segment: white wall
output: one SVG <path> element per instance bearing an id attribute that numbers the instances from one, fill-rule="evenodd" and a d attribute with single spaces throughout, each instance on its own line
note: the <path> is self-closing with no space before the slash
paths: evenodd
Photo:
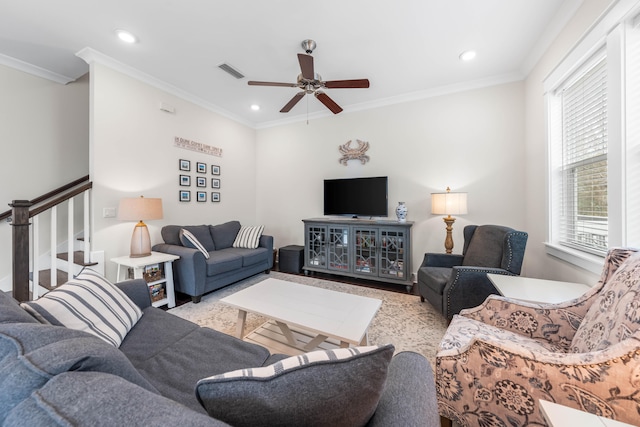
<path id="1" fill-rule="evenodd" d="M 543 97 L 543 80 L 572 48 L 589 28 L 613 1 L 593 0 L 585 0 L 574 16 L 534 68 L 526 80 L 525 90 L 526 108 L 526 191 L 526 228 L 529 233 L 528 258 L 529 274 L 535 277 L 595 284 L 599 276 L 546 254 L 543 242 L 547 241 L 548 234 L 547 219 L 547 147 L 545 117 L 545 108 Z"/>
<path id="2" fill-rule="evenodd" d="M 87 75 L 66 86 L 10 68 L 0 65 L 0 93 L 2 97 L 0 104 L 0 142 L 3 154 L 0 158 L 0 168 L 2 179 L 0 187 L 0 212 L 7 210 L 12 200 L 29 200 L 88 174 L 89 146 L 89 80 Z M 0 289 L 6 291 L 11 289 L 11 226 L 3 221 L 0 225 Z M 58 218 L 63 227 L 59 237 L 66 240 L 66 217 L 62 211 Z M 44 252 L 49 244 L 47 235 L 41 244 Z"/>
<path id="3" fill-rule="evenodd" d="M 115 281 L 116 267 L 109 259 L 128 254 L 134 222 L 121 222 L 115 218 L 103 218 L 103 209 L 117 206 L 122 197 L 159 197 L 163 199 L 164 220 L 148 221 L 152 244 L 163 242 L 159 233 L 164 224 L 214 224 L 236 219 L 245 224 L 255 224 L 256 202 L 255 130 L 249 128 L 99 64 L 92 64 L 91 69 L 92 124 L 91 137 L 91 178 L 94 184 L 93 203 L 94 250 L 105 250 L 106 275 Z M 179 183 L 179 159 L 191 160 L 191 202 L 185 203 L 178 202 Z M 177 148 L 173 144 L 176 136 L 223 149 L 222 158 Z M 207 181 L 208 202 L 196 203 L 195 162 L 205 162 L 208 168 Z M 213 204 L 210 200 L 211 163 L 221 166 L 221 202 Z M 175 115 L 159 110 L 161 101 L 175 107 Z"/>
<path id="4" fill-rule="evenodd" d="M 430 192 L 443 192 L 449 185 L 453 191 L 468 191 L 469 214 L 458 218 L 454 226 L 454 252 L 460 253 L 463 244 L 462 229 L 467 224 L 501 224 L 520 229 L 525 228 L 524 121 L 524 95 L 522 82 L 496 86 L 353 113 L 346 113 L 318 120 L 260 130 L 257 136 L 257 196 L 258 218 L 275 237 L 276 247 L 304 243 L 303 218 L 323 216 L 323 179 L 368 176 L 389 176 L 389 216 L 395 220 L 394 210 L 398 201 L 405 201 L 408 208 L 408 220 L 415 223 L 412 230 L 413 254 L 412 271 L 417 271 L 425 252 L 444 252 L 445 225 L 441 217 L 430 214 Z M 338 146 L 355 139 L 368 141 L 370 161 L 364 165 L 352 160 L 346 167 L 340 164 Z"/>

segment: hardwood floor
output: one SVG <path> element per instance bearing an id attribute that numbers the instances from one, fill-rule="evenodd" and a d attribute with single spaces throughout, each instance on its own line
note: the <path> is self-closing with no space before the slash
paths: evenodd
<path id="1" fill-rule="evenodd" d="M 315 277 L 326 280 L 366 287 L 401 293 L 407 293 L 405 285 L 389 284 L 384 282 L 369 280 L 355 278 L 330 274 L 313 272 L 311 274 Z M 176 306 L 182 305 L 191 301 L 191 297 L 187 295 L 176 292 L 175 296 L 176 300 Z M 411 294 L 418 295 L 417 286 L 414 284 L 412 288 Z M 275 263 L 271 271 L 280 271 L 277 263 Z M 300 276 L 304 276 L 304 273 L 299 273 Z M 286 272 L 289 274 L 296 274 L 294 273 Z M 166 305 L 162 307 L 166 309 Z"/>

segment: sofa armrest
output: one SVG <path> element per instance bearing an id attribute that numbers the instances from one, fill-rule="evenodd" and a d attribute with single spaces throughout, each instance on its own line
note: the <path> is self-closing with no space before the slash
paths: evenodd
<path id="1" fill-rule="evenodd" d="M 425 357 L 417 353 L 407 351 L 398 353 L 393 357 L 389 366 L 387 378 L 383 392 L 375 413 L 367 425 L 368 427 L 397 426 L 414 426 L 435 427 L 440 426 L 440 421 L 436 397 L 435 383 L 431 366 Z"/>
<path id="2" fill-rule="evenodd" d="M 489 294 L 500 294 L 487 276 L 487 273 L 501 274 L 506 275 L 514 275 L 507 271 L 499 268 L 472 267 L 470 266 L 456 266 L 452 268 L 451 275 L 445 288 L 443 293 L 446 299 L 445 301 L 444 314 L 447 319 L 451 319 L 453 315 L 459 313 L 462 309 L 477 306 L 483 303 Z"/>
<path id="3" fill-rule="evenodd" d="M 267 249 L 270 254 L 273 252 L 274 242 L 273 236 L 266 235 L 262 235 L 260 238 L 259 243 L 259 247 L 263 247 Z M 273 257 L 269 255 L 269 269 L 273 268 Z"/>
<path id="4" fill-rule="evenodd" d="M 199 250 L 187 247 L 162 243 L 153 246 L 152 250 L 179 256 L 180 258 L 173 262 L 174 279 L 176 290 L 192 296 L 199 296 L 203 294 L 205 290 L 206 268 L 206 262 L 204 256 Z"/>
<path id="5" fill-rule="evenodd" d="M 427 253 L 425 253 L 423 261 L 421 267 L 441 267 L 450 268 L 462 265 L 463 260 L 463 256 L 458 254 Z"/>
<path id="6" fill-rule="evenodd" d="M 152 302 L 147 284 L 144 279 L 133 279 L 114 284 L 120 289 L 141 309 L 143 309 L 151 306 Z"/>

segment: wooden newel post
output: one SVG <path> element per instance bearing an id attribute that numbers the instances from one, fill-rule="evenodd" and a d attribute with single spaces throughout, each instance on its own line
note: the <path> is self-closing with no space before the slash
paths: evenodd
<path id="1" fill-rule="evenodd" d="M 29 228 L 30 224 L 29 219 L 29 209 L 32 203 L 26 200 L 14 200 L 10 205 L 12 208 L 12 248 L 13 262 L 12 260 L 13 297 L 20 302 L 29 301 L 29 296 Z"/>

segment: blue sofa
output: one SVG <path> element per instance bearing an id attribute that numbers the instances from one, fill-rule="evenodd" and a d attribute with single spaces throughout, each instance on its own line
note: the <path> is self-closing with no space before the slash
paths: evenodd
<path id="1" fill-rule="evenodd" d="M 273 265 L 273 237 L 262 234 L 260 238 L 259 247 L 255 249 L 236 248 L 232 247 L 234 241 L 241 227 L 239 221 L 231 221 L 217 225 L 203 225 L 189 226 L 169 225 L 162 228 L 161 233 L 164 243 L 153 246 L 153 250 L 180 256 L 173 264 L 175 290 L 191 296 L 193 303 L 200 302 L 202 295 L 264 271 L 268 274 Z M 180 229 L 185 229 L 191 232 L 209 253 L 209 260 L 197 249 L 183 246 L 180 239 Z"/>
<path id="2" fill-rule="evenodd" d="M 151 301 L 145 280 L 137 279 L 116 284 L 142 311 L 143 315 L 126 335 L 118 348 L 89 333 L 60 326 L 40 323 L 7 294 L 0 293 L 0 425 L 7 426 L 170 426 L 228 426 L 227 404 L 217 406 L 218 417 L 211 415 L 200 398 L 206 391 L 197 392 L 197 385 L 201 379 L 239 369 L 268 366 L 288 357 L 280 354 L 272 354 L 265 348 L 193 323 L 151 306 Z M 421 354 L 401 351 L 390 360 L 381 396 L 366 427 L 417 426 L 437 427 L 439 423 L 435 394 L 435 385 L 430 364 Z M 324 365 L 307 371 L 310 377 L 305 379 L 312 389 L 318 389 L 326 379 Z M 366 366 L 364 359 L 355 359 L 347 365 L 329 362 L 328 369 L 343 369 L 345 374 Z M 256 409 L 256 403 L 248 395 L 234 403 L 248 413 Z M 313 402 L 315 393 L 308 389 L 309 396 L 295 387 L 293 391 Z M 317 417 L 313 426 L 336 425 Z M 336 413 L 336 407 L 326 407 L 326 414 Z M 346 385 L 353 382 L 348 375 L 344 375 Z M 285 401 L 276 410 L 287 410 Z M 349 415 L 351 409 L 345 408 L 341 416 Z M 287 389 L 287 384 L 269 382 L 275 387 L 279 384 Z M 270 395 L 268 401 L 276 400 L 277 395 Z M 296 412 L 305 412 L 304 403 Z M 329 391 L 336 394 L 336 386 Z"/>

